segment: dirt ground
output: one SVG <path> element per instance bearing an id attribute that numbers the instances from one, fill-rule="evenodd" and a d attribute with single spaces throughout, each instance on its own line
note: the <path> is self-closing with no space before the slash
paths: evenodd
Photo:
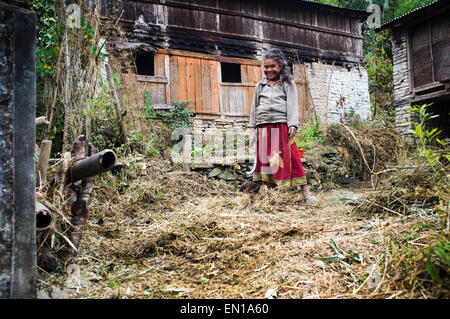
<path id="1" fill-rule="evenodd" d="M 197 173 L 186 173 L 158 162 L 146 164 L 148 175 L 135 177 L 124 189 L 116 182 L 113 188 L 105 179 L 102 186 L 97 183 L 90 206 L 90 217 L 76 258 L 67 262 L 65 272 L 43 276 L 39 298 L 285 298 L 406 298 L 421 295 L 420 289 L 408 291 L 391 284 L 402 274 L 387 269 L 387 264 L 392 261 L 388 238 L 395 234 L 403 234 L 414 225 L 422 222 L 417 217 L 394 215 L 364 217 L 352 213 L 353 205 L 372 191 L 370 185 L 347 188 L 336 188 L 314 193 L 320 202 L 314 206 L 308 206 L 304 201 L 300 190 L 285 191 L 262 188 L 258 194 L 245 194 L 223 182 L 211 180 Z M 420 245 L 420 239 L 412 238 L 410 245 Z"/>

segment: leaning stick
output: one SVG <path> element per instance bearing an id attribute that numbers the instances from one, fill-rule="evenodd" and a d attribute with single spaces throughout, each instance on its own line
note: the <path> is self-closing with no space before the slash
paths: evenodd
<path id="1" fill-rule="evenodd" d="M 107 76 L 108 83 L 111 90 L 111 93 L 114 99 L 114 105 L 119 122 L 120 128 L 120 135 L 121 141 L 122 143 L 126 143 L 127 139 L 127 133 L 125 125 L 123 119 L 123 114 L 120 108 L 120 103 L 116 89 L 114 84 L 111 67 L 108 63 L 105 63 L 105 67 Z"/>
<path id="2" fill-rule="evenodd" d="M 37 186 L 44 187 L 45 187 L 47 183 L 47 176 L 48 164 L 52 143 L 50 140 L 43 140 L 41 143 L 39 154 L 39 160 L 37 169 L 38 173 L 36 177 L 37 181 L 36 180 Z"/>

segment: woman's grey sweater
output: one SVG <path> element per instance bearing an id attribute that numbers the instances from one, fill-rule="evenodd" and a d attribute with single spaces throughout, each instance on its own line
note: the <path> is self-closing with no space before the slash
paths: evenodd
<path id="1" fill-rule="evenodd" d="M 264 77 L 256 86 L 254 93 L 250 116 L 249 128 L 253 128 L 262 124 L 287 123 L 288 127 L 293 126 L 298 127 L 298 98 L 296 84 L 292 81 L 288 82 L 279 80 L 276 84 L 270 86 L 266 77 Z"/>

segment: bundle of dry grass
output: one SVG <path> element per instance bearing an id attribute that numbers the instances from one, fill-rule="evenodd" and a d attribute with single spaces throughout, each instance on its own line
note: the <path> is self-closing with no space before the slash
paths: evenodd
<path id="1" fill-rule="evenodd" d="M 351 171 L 357 176 L 365 178 L 375 173 L 384 169 L 386 165 L 396 163 L 401 156 L 406 152 L 407 147 L 403 139 L 393 128 L 385 127 L 375 128 L 367 126 L 362 126 L 357 129 L 349 127 L 340 123 L 336 123 L 327 127 L 324 142 L 329 145 L 333 146 L 345 159 L 346 164 Z"/>
<path id="2" fill-rule="evenodd" d="M 358 214 L 369 215 L 385 213 L 407 215 L 411 213 L 423 212 L 428 209 L 440 213 L 444 213 L 450 197 L 450 188 L 444 183 L 439 181 L 429 167 L 425 165 L 417 165 L 417 161 L 410 163 L 411 164 L 385 170 L 381 175 L 379 184 L 376 191 L 367 198 L 353 210 Z"/>

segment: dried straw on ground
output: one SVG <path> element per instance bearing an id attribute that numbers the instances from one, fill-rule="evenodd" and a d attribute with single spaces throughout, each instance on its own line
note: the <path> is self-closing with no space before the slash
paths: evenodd
<path id="1" fill-rule="evenodd" d="M 163 161 L 155 160 L 144 164 L 135 163 L 120 176 L 106 178 L 103 184 L 96 187 L 91 205 L 89 224 L 84 234 L 78 257 L 71 261 L 80 265 L 84 273 L 94 273 L 96 278 L 87 285 L 81 285 L 72 290 L 71 298 L 261 298 L 273 296 L 280 298 L 399 298 L 425 295 L 429 297 L 443 296 L 441 290 L 422 288 L 411 293 L 408 288 L 398 284 L 403 273 L 385 265 L 395 264 L 396 257 L 389 249 L 392 236 L 400 236 L 418 222 L 417 218 L 397 215 L 362 217 L 351 213 L 352 206 L 330 201 L 332 197 L 341 192 L 331 191 L 317 194 L 321 204 L 315 207 L 306 206 L 299 191 L 280 191 L 262 187 L 259 194 L 243 194 L 225 183 L 207 179 L 198 173 L 185 173 Z M 336 262 L 325 262 L 317 258 L 337 255 L 330 243 L 332 239 L 342 250 L 355 252 Z M 359 262 L 351 256 L 360 256 Z M 358 193 L 370 191 L 362 189 Z"/>

